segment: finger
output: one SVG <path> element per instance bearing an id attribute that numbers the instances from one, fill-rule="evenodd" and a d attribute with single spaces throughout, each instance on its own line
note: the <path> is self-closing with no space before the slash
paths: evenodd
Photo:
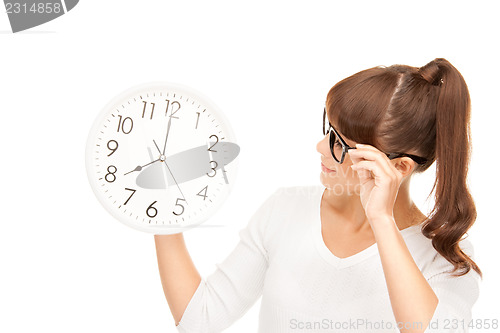
<path id="1" fill-rule="evenodd" d="M 373 173 L 371 171 L 364 169 L 356 169 L 355 171 L 357 174 L 361 185 L 363 185 L 366 183 L 371 181 L 375 181 L 375 177 Z"/>
<path id="2" fill-rule="evenodd" d="M 386 155 L 379 150 L 376 150 L 364 148 L 358 148 L 356 149 L 352 149 L 348 150 L 349 155 L 354 157 L 355 158 L 360 158 L 368 160 L 375 160 L 384 156 L 387 157 Z"/>
<path id="3" fill-rule="evenodd" d="M 388 158 L 385 154 L 378 150 L 365 149 L 361 148 L 359 149 L 349 150 L 349 155 L 353 164 L 358 164 L 362 161 L 373 161 L 378 163 L 384 169 L 386 173 L 390 174 L 394 172 L 390 169 L 393 167 Z"/>
<path id="4" fill-rule="evenodd" d="M 379 164 L 374 161 L 370 161 L 366 160 L 365 161 L 361 161 L 356 164 L 351 166 L 352 170 L 362 170 L 369 171 L 369 173 L 366 173 L 360 174 L 364 177 L 370 178 L 370 172 L 373 176 L 372 178 L 380 180 L 384 180 L 390 178 L 387 176 L 389 176 L 384 169 Z"/>
<path id="5" fill-rule="evenodd" d="M 361 145 L 357 144 L 356 147 L 360 146 L 361 147 L 354 150 L 349 150 L 349 155 L 354 164 L 359 163 L 359 161 L 366 160 L 378 161 L 388 174 L 392 174 L 396 176 L 396 168 L 392 164 L 386 154 L 382 152 L 376 148 L 372 146 L 366 145 Z"/>
<path id="6" fill-rule="evenodd" d="M 371 171 L 361 168 L 353 168 L 354 171 L 357 175 L 361 185 L 363 185 L 368 182 L 374 180 L 374 176 Z"/>
<path id="7" fill-rule="evenodd" d="M 381 151 L 380 150 L 373 146 L 368 144 L 356 144 L 357 149 L 358 148 L 363 148 L 377 151 Z"/>
<path id="8" fill-rule="evenodd" d="M 370 161 L 364 160 L 351 167 L 355 170 L 369 170 L 372 176 L 366 174 L 362 174 L 360 178 L 361 183 L 364 183 L 370 179 L 374 179 L 377 183 L 382 184 L 382 183 L 387 184 L 392 183 L 400 185 L 402 177 L 398 175 L 398 171 L 392 165 L 392 170 L 387 171 L 386 169 L 380 166 L 380 164 L 375 161 Z"/>

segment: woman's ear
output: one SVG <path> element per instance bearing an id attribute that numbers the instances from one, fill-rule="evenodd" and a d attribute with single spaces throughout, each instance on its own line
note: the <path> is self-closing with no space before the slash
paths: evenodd
<path id="1" fill-rule="evenodd" d="M 399 172 L 405 177 L 410 175 L 416 167 L 417 163 L 410 158 L 408 157 L 403 157 L 395 159 L 394 160 L 394 165 Z"/>

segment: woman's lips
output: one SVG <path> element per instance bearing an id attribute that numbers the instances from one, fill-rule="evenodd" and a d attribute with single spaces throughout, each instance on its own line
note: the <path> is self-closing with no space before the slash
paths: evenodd
<path id="1" fill-rule="evenodd" d="M 327 173 L 331 172 L 335 172 L 335 170 L 328 169 L 322 162 L 321 165 L 322 171 Z"/>

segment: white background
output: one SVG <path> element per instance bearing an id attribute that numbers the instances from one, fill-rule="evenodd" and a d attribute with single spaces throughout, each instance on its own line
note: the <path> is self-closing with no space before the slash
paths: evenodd
<path id="1" fill-rule="evenodd" d="M 437 57 L 447 58 L 464 76 L 471 92 L 473 153 L 469 181 L 478 211 L 478 220 L 468 233 L 474 245 L 476 261 L 484 273 L 480 297 L 473 309 L 473 319 L 499 319 L 498 233 L 497 196 L 499 93 L 498 11 L 491 2 L 294 1 L 153 1 L 83 0 L 69 13 L 53 21 L 20 34 L 11 34 L 6 13 L 0 13 L 0 137 L 1 146 L 0 319 L 0 332 L 176 332 L 175 326 L 162 290 L 158 272 L 153 236 L 130 229 L 112 218 L 97 201 L 87 181 L 84 162 L 85 145 L 89 129 L 100 110 L 114 96 L 131 86 L 150 81 L 169 81 L 189 85 L 210 97 L 225 113 L 234 128 L 241 148 L 238 178 L 229 200 L 209 222 L 228 226 L 221 228 L 202 228 L 185 232 L 186 244 L 201 275 L 207 277 L 238 243 L 238 233 L 263 201 L 279 186 L 319 184 L 320 156 L 315 147 L 321 137 L 322 108 L 328 89 L 341 79 L 363 69 L 379 65 L 406 64 L 420 67 Z M 411 188 L 414 201 L 426 212 L 431 203 L 425 201 L 432 184 L 433 170 L 415 179 Z M 260 299 L 251 310 L 225 332 L 256 332 Z"/>

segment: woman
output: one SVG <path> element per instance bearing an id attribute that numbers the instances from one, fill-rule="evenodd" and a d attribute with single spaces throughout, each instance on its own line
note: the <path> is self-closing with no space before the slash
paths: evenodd
<path id="1" fill-rule="evenodd" d="M 466 181 L 470 150 L 469 134 L 470 100 L 466 84 L 460 73 L 447 60 L 439 58 L 420 68 L 400 65 L 367 69 L 338 82 L 328 93 L 323 118 L 323 139 L 316 145 L 321 157 L 321 186 L 300 186 L 280 188 L 266 200 L 240 234 L 240 243 L 211 276 L 203 280 L 192 263 L 181 234 L 155 237 L 159 268 L 165 295 L 180 332 L 220 332 L 239 318 L 262 296 L 259 332 L 335 331 L 340 332 L 467 332 L 471 309 L 478 297 L 481 271 L 474 261 L 472 243 L 462 238 L 475 221 L 476 211 Z M 420 212 L 408 194 L 412 174 L 425 171 L 436 160 L 435 206 L 429 217 Z"/>

